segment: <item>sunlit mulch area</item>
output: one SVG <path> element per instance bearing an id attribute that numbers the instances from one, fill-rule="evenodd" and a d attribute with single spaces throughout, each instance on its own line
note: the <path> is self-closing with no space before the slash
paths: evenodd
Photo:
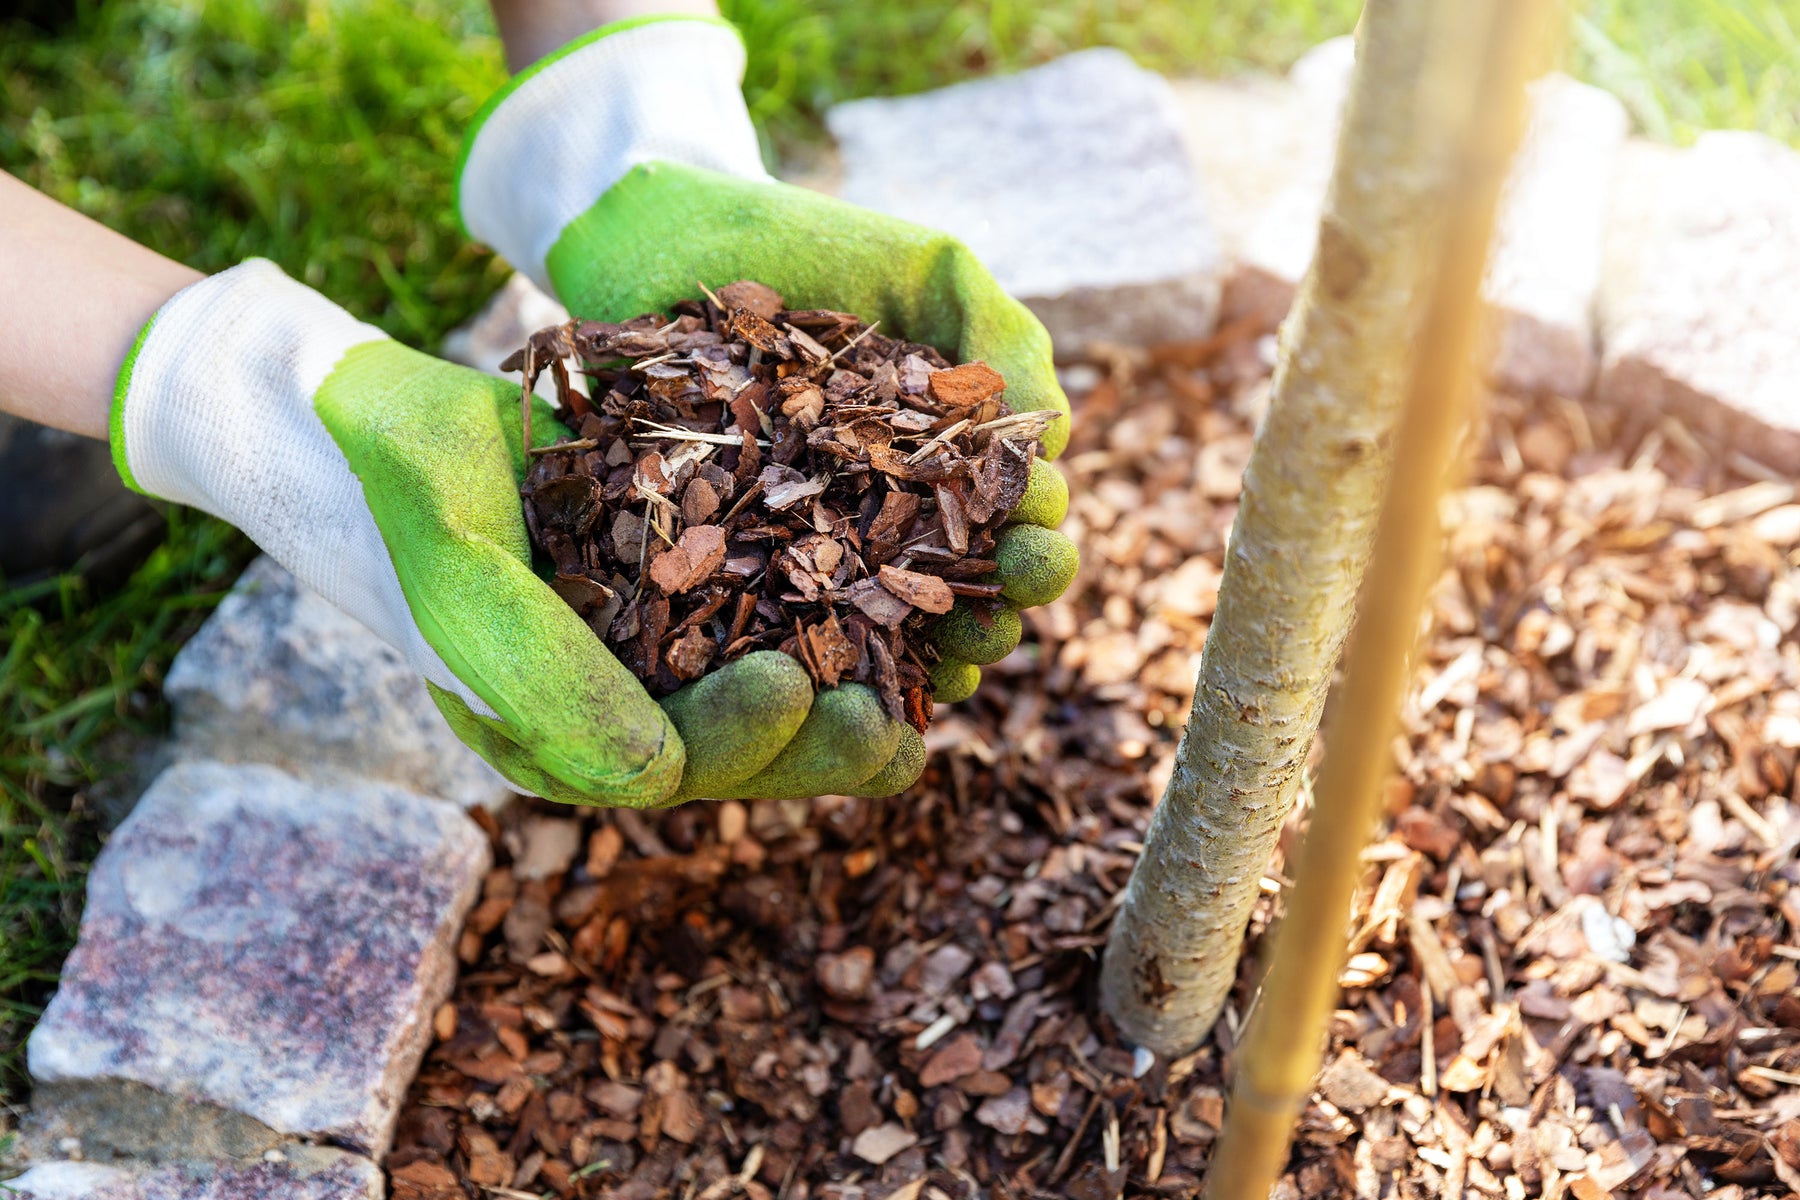
<path id="1" fill-rule="evenodd" d="M 396 1200 L 451 1197 L 1104 1197 L 1190 1194 L 1221 1124 L 1223 1080 L 1254 984 L 1255 945 L 1215 1038 L 1188 1060 L 1144 1068 L 1094 1011 L 1097 956 L 1188 705 L 1272 348 L 1261 332 L 1237 327 L 1206 343 L 1087 369 L 1065 468 L 1076 499 L 1066 529 L 1083 547 L 1083 574 L 1062 602 L 1030 614 L 1026 646 L 994 669 L 975 701 L 942 712 L 927 737 L 932 761 L 915 789 L 894 799 L 704 804 L 644 816 L 521 804 L 492 830 L 498 861 L 460 944 L 465 972 L 410 1099 L 390 1167 Z M 1471 483 L 1448 502 L 1451 556 L 1407 711 L 1389 827 L 1370 851 L 1341 1008 L 1283 1195 L 1770 1197 L 1800 1186 L 1800 816 L 1793 794 L 1800 736 L 1799 513 L 1792 486 L 1652 415 L 1607 413 L 1561 400 L 1492 399 Z M 1285 886 L 1277 863 L 1252 931 L 1259 937 Z"/>

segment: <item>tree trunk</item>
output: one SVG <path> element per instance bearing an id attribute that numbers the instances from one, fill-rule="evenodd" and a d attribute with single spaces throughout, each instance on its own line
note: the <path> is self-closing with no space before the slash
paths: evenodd
<path id="1" fill-rule="evenodd" d="M 1477 332 L 1482 316 L 1480 289 L 1501 188 L 1522 127 L 1526 77 L 1538 58 L 1555 0 L 1400 0 L 1433 13 L 1443 36 L 1433 39 L 1434 58 L 1457 68 L 1431 102 L 1448 122 L 1458 164 L 1446 202 L 1441 245 L 1434 250 L 1429 308 L 1412 359 L 1392 474 L 1384 498 L 1368 577 L 1359 597 L 1357 631 L 1337 694 L 1308 830 L 1292 871 L 1295 880 L 1251 1014 L 1233 1056 L 1231 1101 L 1205 1182 L 1206 1200 L 1266 1200 L 1287 1163 L 1293 1129 L 1319 1068 L 1327 1027 L 1336 1003 L 1354 891 L 1367 866 L 1360 856 L 1379 815 L 1384 781 L 1395 769 L 1391 741 L 1424 600 L 1440 556 L 1439 496 L 1474 394 Z"/>
<path id="2" fill-rule="evenodd" d="M 1295 799 L 1370 553 L 1414 339 L 1418 333 L 1448 165 L 1440 115 L 1416 99 L 1429 93 L 1429 4 L 1369 0 L 1314 261 L 1283 331 L 1271 405 L 1250 459 L 1192 708 L 1168 787 L 1156 810 L 1105 951 L 1101 1001 L 1129 1040 L 1169 1057 L 1193 1050 L 1211 1029 L 1234 981 L 1243 935 L 1279 830 Z"/>

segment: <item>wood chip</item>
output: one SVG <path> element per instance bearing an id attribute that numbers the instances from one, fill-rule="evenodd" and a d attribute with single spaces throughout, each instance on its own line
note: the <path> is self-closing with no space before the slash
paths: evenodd
<path id="1" fill-rule="evenodd" d="M 690 527 L 683 531 L 676 545 L 660 553 L 652 560 L 649 573 L 652 582 L 664 592 L 671 595 L 687 591 L 705 581 L 723 564 L 726 544 L 724 530 L 717 526 L 702 525 Z"/>
<path id="2" fill-rule="evenodd" d="M 902 1151 L 916 1144 L 919 1140 L 917 1136 L 900 1125 L 889 1122 L 865 1130 L 855 1137 L 851 1152 L 864 1161 L 878 1166 L 887 1162 Z"/>
<path id="3" fill-rule="evenodd" d="M 928 378 L 927 389 L 932 398 L 953 408 L 970 408 L 1004 391 L 1005 382 L 999 373 L 983 363 L 975 362 L 931 373 Z"/>
<path id="4" fill-rule="evenodd" d="M 620 1195 L 867 1194 L 1073 1196 L 1096 1200 L 1196 1194 L 1217 1150 L 1235 1005 L 1216 1040 L 1180 1064 L 1141 1063 L 1091 1009 L 1100 946 L 1173 756 L 1215 604 L 1243 463 L 1268 373 L 1257 330 L 1246 327 L 1166 364 L 1089 367 L 1067 455 L 1072 530 L 1089 564 L 1071 596 L 1027 615 L 1027 651 L 996 667 L 991 697 L 937 718 L 921 783 L 900 803 L 833 797 L 642 813 L 589 811 L 526 800 L 483 820 L 496 861 L 455 945 L 464 967 L 396 1129 L 389 1190 L 407 1200 L 490 1194 Z M 1319 1091 L 1307 1098 L 1276 1195 L 1658 1196 L 1659 1200 L 1763 1200 L 1800 1181 L 1800 1042 L 1800 880 L 1790 854 L 1800 733 L 1800 600 L 1784 502 L 1700 431 L 1593 403 L 1492 396 L 1467 481 L 1446 499 L 1447 554 L 1394 750 L 1398 774 L 1349 924 L 1359 972 L 1335 1011 Z M 886 628 L 851 597 L 889 591 L 881 565 L 966 584 L 944 564 L 936 487 L 955 478 L 979 501 L 976 477 L 908 478 L 832 455 L 833 484 L 778 514 L 746 504 L 742 522 L 787 534 L 728 544 L 756 603 L 794 587 L 777 561 L 799 546 L 847 641 L 878 645 Z M 929 397 L 940 364 L 908 349 L 869 368 L 870 335 L 814 380 L 835 404 L 837 368 L 863 376 L 861 405 L 916 403 L 920 424 L 873 418 L 903 472 L 937 471 L 937 451 L 905 464 L 922 443 L 969 414 Z M 621 462 L 585 449 L 602 488 L 629 484 L 637 454 L 657 448 L 674 488 L 661 528 L 678 542 L 686 487 L 711 463 L 743 494 L 771 463 L 818 474 L 760 426 L 792 418 L 715 399 L 719 429 L 747 408 L 763 459 L 680 464 L 676 442 L 643 442 Z M 514 872 L 533 818 L 578 822 L 587 856 L 540 880 Z M 695 310 L 654 325 L 590 329 L 588 339 L 648 360 L 712 329 Z M 717 580 L 676 595 L 655 644 L 670 652 Z M 837 355 L 845 346 L 835 317 L 806 315 L 804 332 Z M 1258 956 L 1241 961 L 1234 997 L 1254 994 Z M 728 634 L 740 607 L 732 596 L 704 623 Z M 826 540 L 839 549 L 840 580 L 815 571 Z M 610 541 L 616 500 L 604 498 L 592 534 Z M 795 621 L 745 623 L 800 643 Z M 1144 455 L 1142 447 L 1178 444 L 1193 455 Z M 589 573 L 584 546 L 561 571 Z M 1249 933 L 1267 938 L 1265 902 Z"/>
<path id="5" fill-rule="evenodd" d="M 886 590 L 913 607 L 926 612 L 940 614 L 949 612 L 956 599 L 949 586 L 941 578 L 883 564 L 879 569 L 880 582 Z"/>

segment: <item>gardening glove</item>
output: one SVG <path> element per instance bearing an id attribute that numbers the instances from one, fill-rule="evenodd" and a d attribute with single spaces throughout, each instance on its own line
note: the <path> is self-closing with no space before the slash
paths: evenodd
<path id="1" fill-rule="evenodd" d="M 791 308 L 828 308 L 856 313 L 891 334 L 936 346 L 958 361 L 984 360 L 1004 375 L 1012 409 L 1061 411 L 1043 439 L 1049 459 L 1067 443 L 1067 401 L 1055 379 L 1048 334 L 1027 309 L 1005 293 L 965 246 L 947 235 L 776 182 L 763 169 L 757 139 L 739 90 L 745 62 L 743 45 L 728 23 L 702 18 L 672 17 L 619 23 L 585 36 L 516 77 L 484 107 L 466 144 L 459 176 L 459 206 L 465 226 L 581 317 L 612 322 L 661 310 L 708 287 L 748 277 L 777 289 Z M 935 700 L 964 700 L 979 682 L 979 666 L 1009 654 L 1022 635 L 1018 607 L 1047 603 L 1065 590 L 1076 569 L 1075 547 L 1054 530 L 1067 509 L 1067 484 L 1041 459 L 996 551 L 1005 602 L 995 614 L 960 601 L 934 633 L 942 659 L 932 674 Z M 854 705 L 823 692 L 793 742 L 748 780 L 718 776 L 695 795 L 763 796 L 833 792 L 881 794 L 912 782 L 924 758 L 915 733 L 903 728 L 895 755 L 859 787 L 841 787 L 847 749 L 868 733 L 844 722 Z M 690 719 L 707 710 L 675 696 L 665 705 L 688 746 L 690 773 L 714 725 Z M 766 751 L 781 734 L 744 734 Z M 722 697 L 731 684 L 711 684 Z"/>
<path id="2" fill-rule="evenodd" d="M 121 477 L 137 491 L 203 509 L 235 524 L 296 576 L 375 632 L 427 680 L 431 695 L 456 732 L 513 783 L 545 797 L 572 802 L 640 807 L 667 803 L 683 775 L 683 746 L 667 716 L 574 612 L 533 572 L 519 495 L 525 467 L 517 385 L 407 349 L 259 259 L 181 290 L 145 326 L 120 372 L 111 419 L 111 444 Z M 567 438 L 546 408 L 532 424 L 540 443 Z"/>

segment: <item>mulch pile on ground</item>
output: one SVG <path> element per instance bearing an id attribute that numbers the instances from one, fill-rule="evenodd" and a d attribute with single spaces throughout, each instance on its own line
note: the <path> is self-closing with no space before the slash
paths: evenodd
<path id="1" fill-rule="evenodd" d="M 801 661 L 818 688 L 853 680 L 874 687 L 891 717 L 925 729 L 930 711 L 928 624 L 964 596 L 973 604 L 998 606 L 994 533 L 1025 493 L 1038 442 L 1052 414 L 1011 412 L 1000 373 L 978 362 L 953 367 L 932 348 L 887 337 L 849 313 L 787 310 L 780 294 L 755 281 L 738 281 L 673 309 L 619 324 L 579 320 L 540 331 L 501 368 L 522 371 L 527 396 L 543 369 L 551 370 L 576 438 L 537 451 L 523 490 L 528 531 L 557 569 L 552 585 L 654 695 L 661 696 L 754 650 L 778 649 Z M 564 359 L 580 359 L 596 401 L 572 385 Z"/>
<path id="2" fill-rule="evenodd" d="M 521 804 L 492 830 L 498 861 L 459 945 L 465 971 L 406 1107 L 391 1165 L 395 1200 L 469 1196 L 922 1198 L 1180 1196 L 1195 1188 L 1222 1120 L 1222 1084 L 1256 970 L 1253 944 L 1231 1007 L 1205 1048 L 1142 1073 L 1093 1008 L 1098 951 L 1184 720 L 1271 351 L 1268 338 L 1238 327 L 1205 344 L 1111 363 L 1076 400 L 1069 523 L 1084 569 L 1063 601 L 1027 613 L 1028 639 L 969 703 L 939 714 L 920 783 L 895 798 L 705 804 L 649 815 Z M 1304 1116 L 1282 1196 L 1737 1197 L 1783 1195 L 1800 1180 L 1800 814 L 1794 798 L 1800 698 L 1795 488 L 1675 425 L 1557 400 L 1493 400 L 1473 481 L 1452 498 L 1451 553 L 1407 712 L 1389 828 L 1371 849 L 1325 1072 Z M 1276 864 L 1252 932 L 1260 937 L 1286 885 Z"/>

